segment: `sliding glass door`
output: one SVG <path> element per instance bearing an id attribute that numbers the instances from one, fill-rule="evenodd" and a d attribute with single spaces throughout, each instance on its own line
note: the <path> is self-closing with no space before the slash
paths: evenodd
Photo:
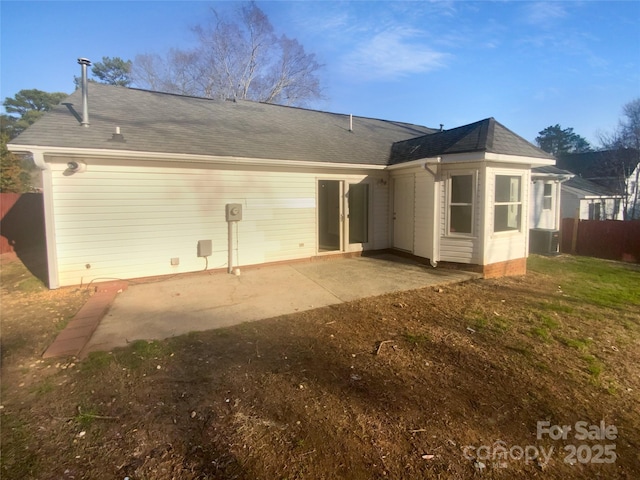
<path id="1" fill-rule="evenodd" d="M 370 194 L 369 183 L 347 183 L 341 180 L 318 180 L 318 202 L 317 206 L 318 214 L 318 253 L 354 250 L 361 250 L 361 245 L 369 242 L 370 230 L 369 212 L 370 208 Z"/>

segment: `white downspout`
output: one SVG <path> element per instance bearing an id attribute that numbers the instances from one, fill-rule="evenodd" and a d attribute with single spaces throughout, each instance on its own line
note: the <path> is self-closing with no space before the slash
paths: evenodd
<path id="1" fill-rule="evenodd" d="M 441 157 L 437 157 L 435 165 L 436 171 L 431 170 L 429 163 L 425 163 L 424 168 L 428 172 L 433 176 L 434 183 L 433 194 L 433 215 L 432 236 L 430 260 L 430 265 L 434 268 L 436 268 L 440 259 L 440 189 L 439 164 L 441 161 Z"/>
<path id="2" fill-rule="evenodd" d="M 43 196 L 45 224 L 46 250 L 47 256 L 48 278 L 48 286 L 51 290 L 59 288 L 59 275 L 57 257 L 53 200 L 53 187 L 51 165 L 45 162 L 43 151 L 31 151 L 35 165 L 42 171 Z"/>
<path id="3" fill-rule="evenodd" d="M 433 225 L 432 252 L 430 262 L 432 267 L 436 268 L 440 259 L 440 238 L 441 234 L 440 230 L 441 208 L 440 202 L 441 198 L 441 182 L 437 174 L 434 178 L 434 189 L 433 196 L 434 214 Z"/>

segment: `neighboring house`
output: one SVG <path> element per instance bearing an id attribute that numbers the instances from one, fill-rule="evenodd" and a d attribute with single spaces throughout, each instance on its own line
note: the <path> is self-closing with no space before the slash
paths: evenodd
<path id="1" fill-rule="evenodd" d="M 559 233 L 561 226 L 561 195 L 563 182 L 565 182 L 574 176 L 571 172 L 552 166 L 544 166 L 531 169 L 532 183 L 530 197 L 530 207 L 529 211 L 530 223 L 529 253 L 553 254 L 559 252 Z"/>
<path id="2" fill-rule="evenodd" d="M 604 188 L 607 193 L 619 196 L 621 203 L 622 219 L 635 219 L 640 218 L 640 151 L 632 148 L 627 149 L 609 150 L 565 155 L 557 159 L 557 167 L 571 171 L 583 179 L 588 180 Z"/>
<path id="3" fill-rule="evenodd" d="M 91 83 L 87 119 L 79 90 L 8 144 L 11 151 L 31 153 L 43 175 L 49 282 L 50 288 L 112 278 L 130 278 L 271 263 L 394 248 L 425 260 L 475 265 L 486 277 L 525 273 L 528 244 L 531 167 L 553 165 L 554 159 L 491 118 L 443 132 L 418 125 L 243 101 L 216 101 Z"/>
<path id="4" fill-rule="evenodd" d="M 622 195 L 617 195 L 613 193 L 608 189 L 588 180 L 576 176 L 563 184 L 562 191 L 562 198 L 561 202 L 562 218 L 578 218 L 582 220 L 623 220 L 622 201 Z"/>
<path id="5" fill-rule="evenodd" d="M 575 176 L 571 172 L 560 169 L 554 166 L 545 166 L 532 169 L 532 183 L 530 203 L 530 229 L 560 230 L 561 225 L 561 193 L 563 183 Z"/>

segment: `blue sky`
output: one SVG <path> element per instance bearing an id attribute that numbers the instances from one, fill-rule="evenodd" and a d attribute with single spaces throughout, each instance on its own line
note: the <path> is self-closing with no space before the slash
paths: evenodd
<path id="1" fill-rule="evenodd" d="M 506 1 L 432 1 L 258 2 L 278 32 L 297 39 L 325 65 L 322 75 L 326 99 L 310 106 L 322 110 L 451 128 L 491 116 L 531 142 L 543 128 L 558 123 L 597 144 L 597 131 L 611 131 L 617 124 L 624 104 L 640 96 L 640 1 L 564 1 L 542 2 Z M 78 56 L 98 61 L 104 56 L 132 59 L 139 53 L 165 53 L 170 47 L 187 48 L 194 42 L 190 27 L 204 21 L 212 7 L 222 11 L 239 7 L 236 2 L 144 1 L 64 2 L 0 1 L 1 24 L 0 95 L 3 100 L 23 89 L 72 92 L 74 75 L 79 75 Z"/>

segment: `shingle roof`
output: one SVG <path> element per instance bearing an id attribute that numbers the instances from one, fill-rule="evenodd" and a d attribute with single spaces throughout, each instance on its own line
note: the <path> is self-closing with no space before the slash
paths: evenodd
<path id="1" fill-rule="evenodd" d="M 572 171 L 581 177 L 599 185 L 608 191 L 622 193 L 626 191 L 625 182 L 622 173 L 625 178 L 630 176 L 640 161 L 640 151 L 630 148 L 628 149 L 608 150 L 564 155 L 557 160 L 557 165 L 562 168 Z"/>
<path id="2" fill-rule="evenodd" d="M 578 176 L 574 176 L 573 178 L 563 183 L 563 187 L 570 187 L 573 189 L 586 196 L 590 196 L 609 197 L 616 196 L 616 194 L 610 190 L 602 186 Z"/>
<path id="3" fill-rule="evenodd" d="M 630 175 L 640 161 L 640 153 L 637 149 L 631 149 L 607 150 L 564 155 L 558 158 L 557 165 L 562 168 L 569 170 L 587 179 L 595 178 L 618 177 L 624 169 L 625 176 Z"/>
<path id="4" fill-rule="evenodd" d="M 440 155 L 471 152 L 485 152 L 548 159 L 555 158 L 543 151 L 508 129 L 492 118 L 484 120 L 467 125 L 403 141 L 397 142 L 392 149 L 391 163 L 396 164 L 424 158 L 432 158 Z"/>
<path id="5" fill-rule="evenodd" d="M 568 170 L 564 170 L 552 165 L 548 165 L 546 166 L 536 167 L 532 169 L 532 175 L 540 174 L 547 175 L 570 176 L 570 177 L 575 175 Z"/>
<path id="6" fill-rule="evenodd" d="M 396 164 L 412 160 L 446 154 L 470 152 L 486 152 L 549 159 L 553 158 L 491 118 L 457 128 L 441 131 L 413 124 L 353 116 L 353 131 L 349 130 L 350 123 L 348 115 L 246 101 L 221 101 L 91 83 L 89 87 L 89 128 L 79 126 L 82 107 L 81 90 L 75 92 L 10 143 L 16 145 L 132 151 L 340 163 L 380 165 Z M 112 135 L 119 126 L 125 142 L 113 142 Z"/>
<path id="7" fill-rule="evenodd" d="M 89 112 L 90 128 L 81 127 L 78 119 L 82 111 L 81 93 L 79 89 L 10 143 L 17 145 L 104 149 L 275 159 L 361 164 L 387 165 L 391 146 L 394 142 L 436 131 L 427 127 L 397 122 L 353 116 L 353 132 L 349 131 L 349 115 L 331 113 L 246 101 L 224 101 L 182 96 L 92 83 L 89 87 Z M 125 143 L 111 141 L 116 126 L 120 127 Z"/>

